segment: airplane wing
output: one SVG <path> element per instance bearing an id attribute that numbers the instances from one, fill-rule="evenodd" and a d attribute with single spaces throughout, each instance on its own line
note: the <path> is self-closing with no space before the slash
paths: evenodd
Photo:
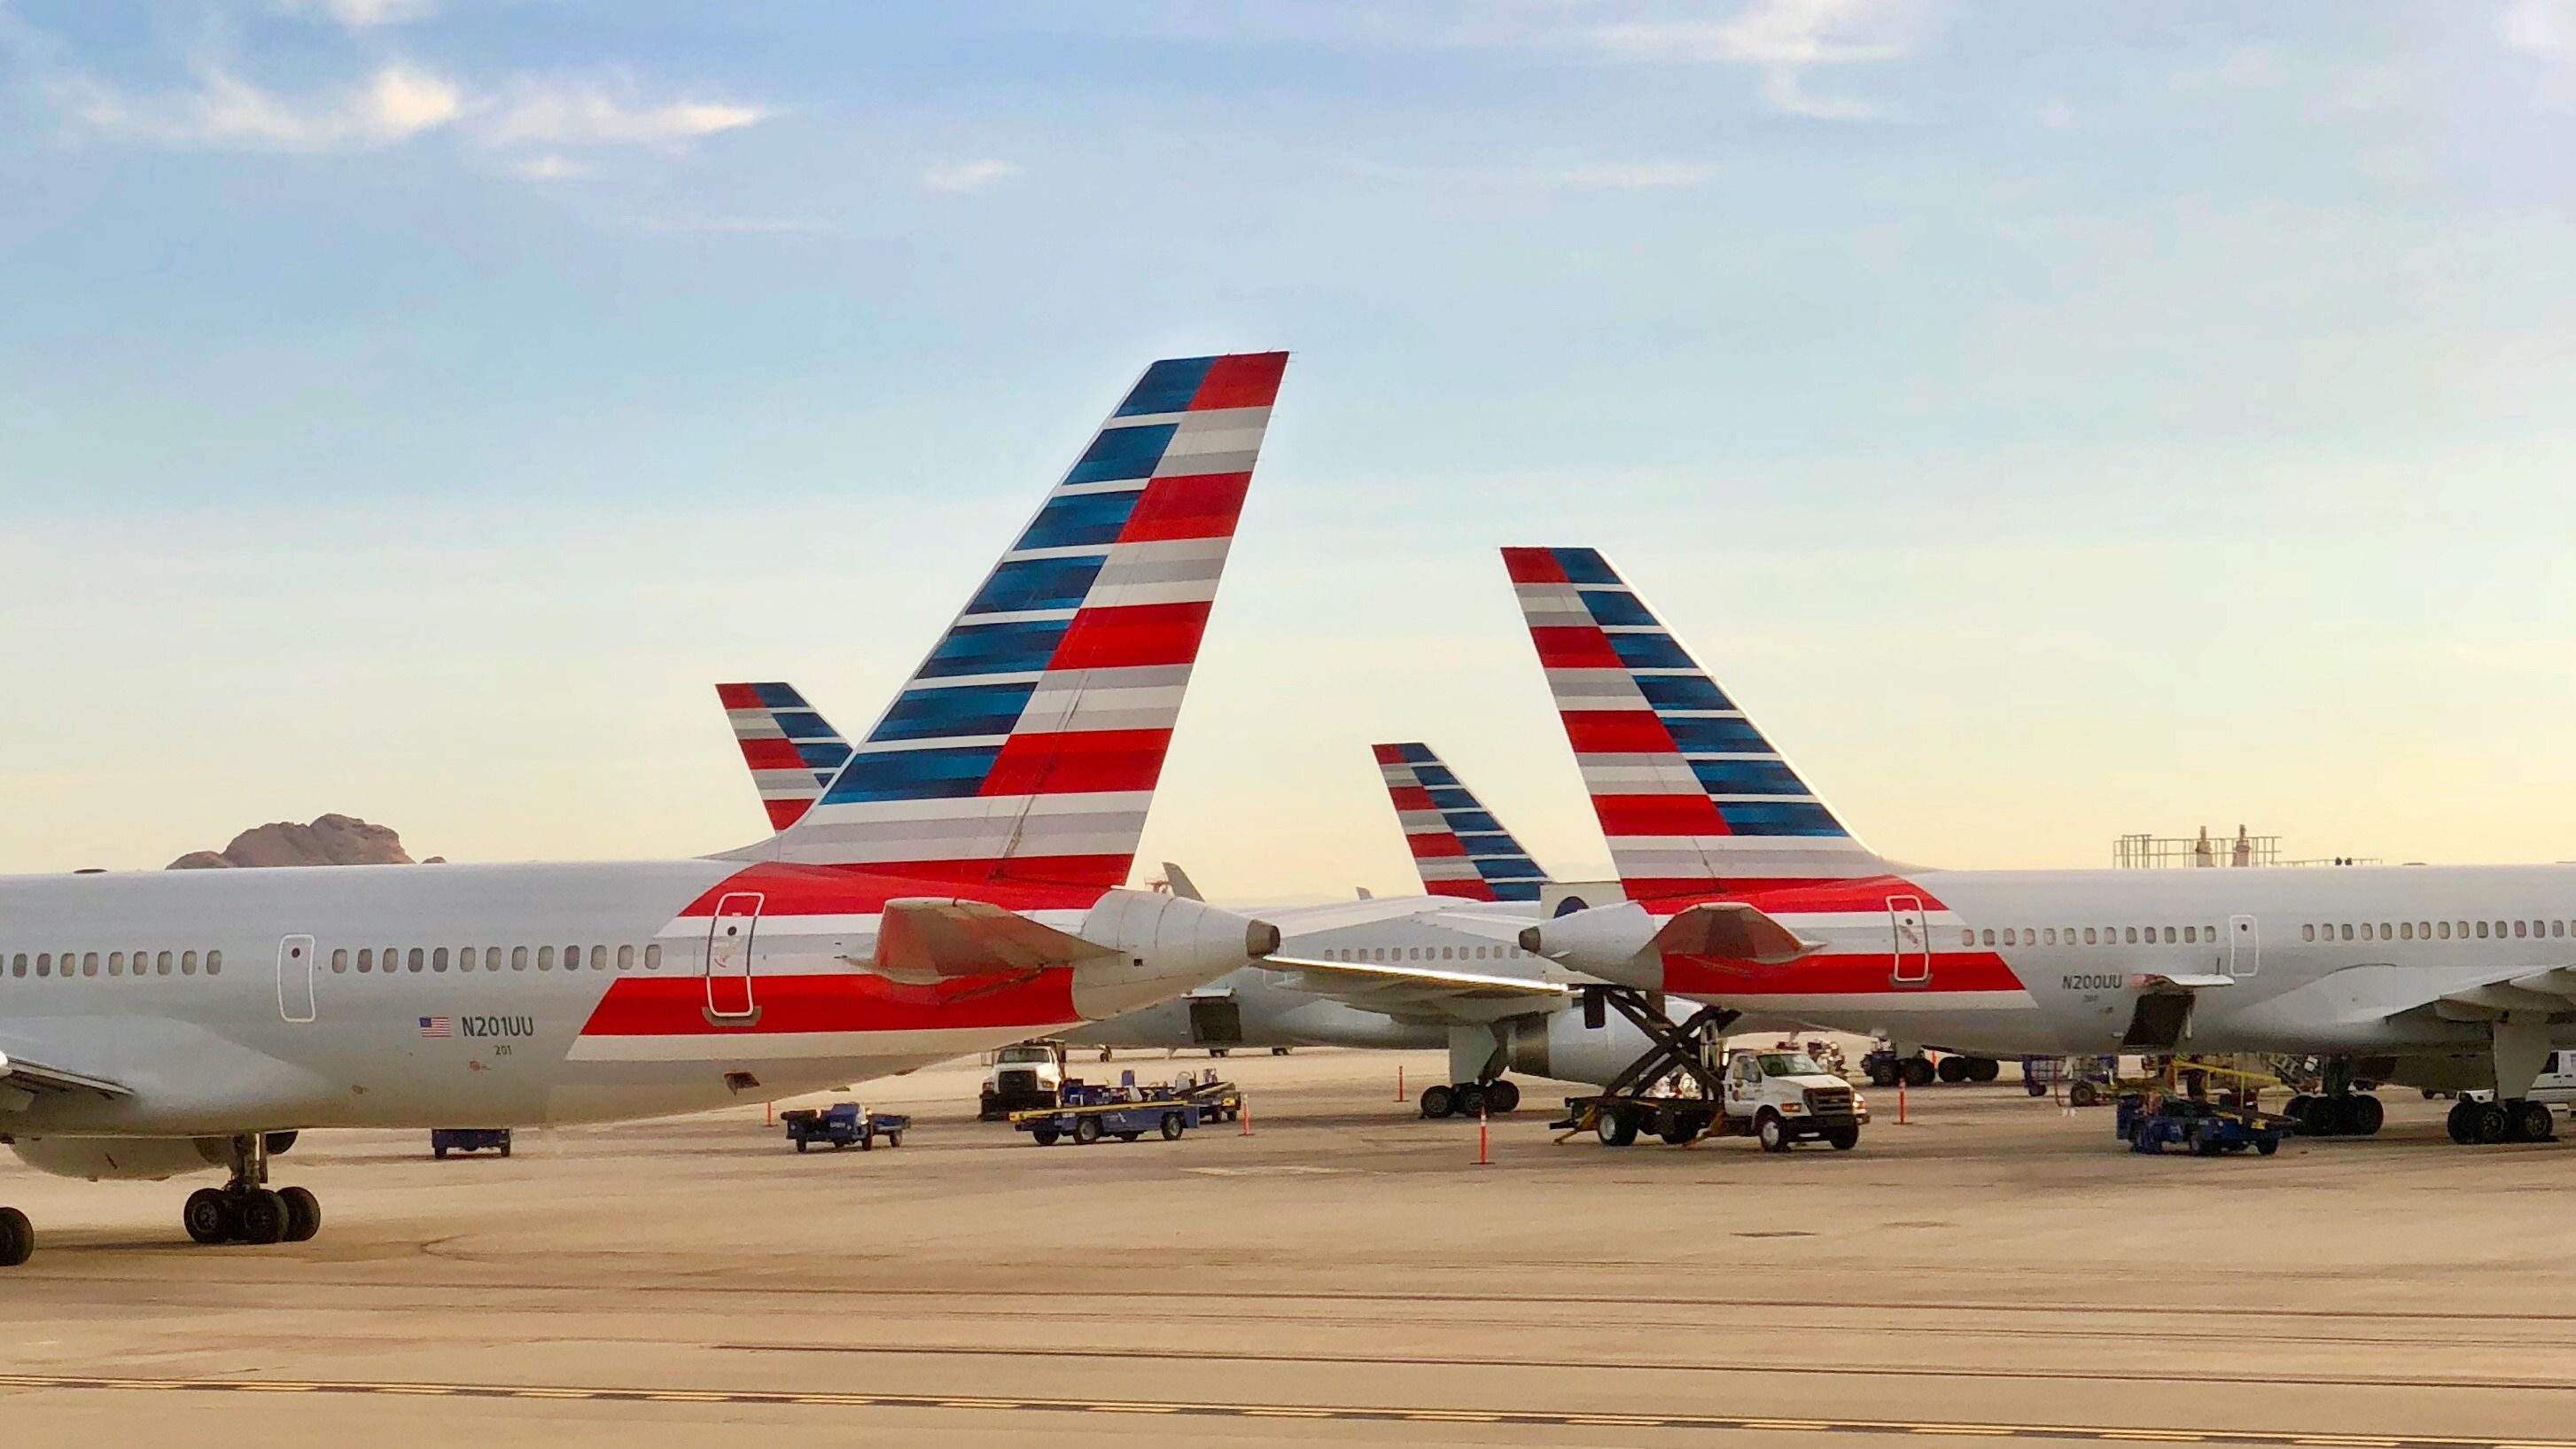
<path id="1" fill-rule="evenodd" d="M 1432 969 L 1388 963 L 1348 962 L 1273 955 L 1258 963 L 1293 988 L 1361 1009 L 1399 1017 L 1481 1023 L 1556 1009 L 1573 999 L 1570 987 L 1532 978 Z"/>
<path id="2" fill-rule="evenodd" d="M 2492 1021 L 2511 1013 L 2556 1013 L 2576 1011 L 2576 968 L 2549 968 L 2517 974 L 2493 981 L 2452 986 L 2431 1003 L 2437 1015 L 2450 1021 Z"/>
<path id="3" fill-rule="evenodd" d="M 132 1096 L 130 1089 L 109 1080 L 46 1065 L 15 1056 L 0 1054 L 0 1087 L 12 1086 L 31 1091 L 56 1093 L 89 1092 L 108 1097 Z"/>
<path id="4" fill-rule="evenodd" d="M 921 982 L 1007 970 L 1030 970 L 1069 965 L 1115 952 L 1094 942 L 1058 930 L 1007 909 L 980 901 L 934 898 L 909 898 L 889 901 L 884 908 L 872 959 L 856 962 L 892 979 Z"/>

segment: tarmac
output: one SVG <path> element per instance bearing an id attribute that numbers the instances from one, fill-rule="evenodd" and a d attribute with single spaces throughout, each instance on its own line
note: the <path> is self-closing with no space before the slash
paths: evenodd
<path id="1" fill-rule="evenodd" d="M 1492 1122 L 1483 1166 L 1475 1121 L 1422 1121 L 1395 1090 L 1399 1064 L 1418 1091 L 1439 1057 L 1315 1051 L 1218 1063 L 1250 1093 L 1251 1135 L 1217 1124 L 1179 1140 L 1040 1148 L 1006 1126 L 972 1120 L 977 1065 L 956 1063 L 852 1094 L 918 1120 L 901 1149 L 795 1155 L 757 1104 L 677 1121 L 520 1133 L 514 1157 L 430 1160 L 424 1133 L 310 1134 L 276 1169 L 321 1194 L 326 1226 L 308 1245 L 194 1247 L 176 1217 L 193 1182 L 83 1184 L 0 1167 L 0 1197 L 36 1218 L 39 1256 L 0 1277 L 0 1422 L 12 1444 L 352 1445 L 1240 1445 L 1859 1445 L 1940 1439 L 2394 1448 L 2576 1443 L 2576 1230 L 2568 1143 L 2464 1149 L 2447 1141 L 2440 1104 L 2396 1092 L 2378 1138 L 2292 1142 L 2275 1158 L 2134 1157 L 2113 1142 L 2108 1108 L 2074 1112 L 2006 1083 L 1945 1087 L 1868 1093 L 1877 1118 L 1856 1152 L 1554 1142 L 1544 1123 L 1559 1091 L 1531 1083 L 1521 1112 Z M 1076 1070 L 1157 1079 L 1207 1060 L 1149 1053 Z"/>

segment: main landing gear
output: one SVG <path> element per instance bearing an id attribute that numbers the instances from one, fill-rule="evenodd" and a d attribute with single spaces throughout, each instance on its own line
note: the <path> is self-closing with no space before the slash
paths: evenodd
<path id="1" fill-rule="evenodd" d="M 257 1134 L 241 1134 L 230 1140 L 231 1179 L 224 1188 L 201 1188 L 188 1197 L 182 1211 L 182 1224 L 191 1239 L 202 1244 L 236 1243 L 254 1245 L 308 1241 L 318 1234 L 323 1218 L 316 1195 L 298 1185 L 272 1191 L 267 1187 L 269 1142 Z"/>
<path id="2" fill-rule="evenodd" d="M 2358 1091 L 2352 1061 L 2342 1058 L 2330 1058 L 2323 1063 L 2320 1074 L 2322 1090 L 2319 1094 L 2295 1096 L 2283 1105 L 2282 1113 L 2298 1121 L 2300 1134 L 2307 1137 L 2353 1136 L 2365 1137 L 2375 1135 L 2384 1123 L 2384 1109 L 2379 1099 L 2365 1091 Z"/>
<path id="3" fill-rule="evenodd" d="M 1901 1057 L 1891 1050 L 1869 1052 L 1863 1060 L 1864 1075 L 1873 1086 L 1885 1088 L 1903 1084 L 1914 1089 L 1930 1086 L 1936 1081 L 1946 1084 L 1985 1083 L 1999 1079 L 2000 1063 L 1992 1058 L 1961 1055 L 1944 1055 L 1937 1063 L 1921 1053 Z"/>
<path id="4" fill-rule="evenodd" d="M 1419 1098 L 1421 1115 L 1426 1119 L 1452 1116 L 1475 1117 L 1489 1113 L 1495 1115 L 1509 1114 L 1518 1107 L 1521 1093 L 1516 1084 L 1508 1079 L 1495 1079 L 1491 1081 L 1433 1085 L 1424 1089 Z"/>
<path id="5" fill-rule="evenodd" d="M 2456 1143 L 2482 1145 L 2521 1142 L 2544 1142 L 2554 1140 L 2555 1117 L 2547 1104 L 2526 1099 L 2481 1102 L 2463 1099 L 2452 1107 L 2446 1125 L 2450 1136 Z"/>

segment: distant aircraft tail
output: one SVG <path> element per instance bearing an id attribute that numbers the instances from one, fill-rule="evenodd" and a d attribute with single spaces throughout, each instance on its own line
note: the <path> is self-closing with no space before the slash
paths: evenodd
<path id="1" fill-rule="evenodd" d="M 1483 901 L 1536 901 L 1548 877 L 1526 851 L 1426 744 L 1412 742 L 1373 745 L 1373 751 L 1427 894 Z"/>
<path id="2" fill-rule="evenodd" d="M 1624 888 L 1639 899 L 1879 874 L 1890 866 L 1859 843 L 1736 705 L 1698 665 L 1598 551 L 1583 548 L 1506 548 L 1501 552 Z"/>
<path id="3" fill-rule="evenodd" d="M 1267 353 L 1158 361 L 1146 370 L 812 807 L 770 841 L 738 855 L 857 867 L 927 879 L 1112 888 L 1127 878 L 1263 438 L 1287 354 Z"/>
<path id="4" fill-rule="evenodd" d="M 851 754 L 849 742 L 789 684 L 781 682 L 719 684 L 716 689 L 774 831 L 783 830 L 801 819 Z"/>

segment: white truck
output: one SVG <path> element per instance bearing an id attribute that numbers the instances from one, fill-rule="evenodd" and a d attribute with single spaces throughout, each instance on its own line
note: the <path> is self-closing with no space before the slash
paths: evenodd
<path id="1" fill-rule="evenodd" d="M 1043 1040 L 1008 1046 L 997 1052 L 979 1093 L 979 1120 L 992 1121 L 1006 1120 L 1011 1112 L 1055 1107 L 1059 1104 L 1065 1079 L 1065 1049 L 1061 1041 Z"/>
<path id="2" fill-rule="evenodd" d="M 1857 1146 L 1861 1128 L 1869 1119 L 1865 1100 L 1848 1081 L 1823 1069 L 1804 1051 L 1780 1048 L 1710 1050 L 1699 1071 L 1677 1070 L 1639 1090 L 1569 1100 L 1570 1118 L 1561 1126 L 1589 1127 L 1604 1146 L 1628 1147 L 1642 1131 L 1677 1146 L 1704 1136 L 1754 1136 L 1766 1151 L 1785 1152 L 1801 1141 L 1823 1141 L 1840 1151 Z"/>

